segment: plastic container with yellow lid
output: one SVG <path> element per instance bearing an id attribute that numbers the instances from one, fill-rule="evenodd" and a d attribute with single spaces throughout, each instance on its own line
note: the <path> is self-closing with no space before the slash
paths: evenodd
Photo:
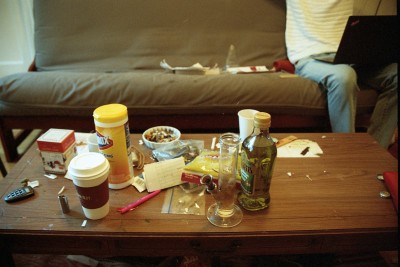
<path id="1" fill-rule="evenodd" d="M 97 141 L 99 146 L 99 150 L 108 160 L 110 164 L 110 173 L 108 178 L 109 182 L 109 188 L 114 189 L 120 189 L 129 186 L 133 177 L 133 167 L 131 161 L 131 150 L 128 114 L 126 106 L 121 104 L 106 104 L 95 109 L 93 115 L 96 128 Z"/>

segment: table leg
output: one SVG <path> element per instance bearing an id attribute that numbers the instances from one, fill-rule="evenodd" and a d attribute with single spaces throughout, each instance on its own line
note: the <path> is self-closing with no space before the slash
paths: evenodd
<path id="1" fill-rule="evenodd" d="M 14 267 L 15 266 L 14 261 L 12 255 L 4 245 L 5 244 L 1 244 L 0 255 L 0 266 Z"/>

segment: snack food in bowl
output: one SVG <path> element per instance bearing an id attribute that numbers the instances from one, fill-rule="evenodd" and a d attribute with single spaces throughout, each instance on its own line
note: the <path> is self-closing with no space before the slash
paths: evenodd
<path id="1" fill-rule="evenodd" d="M 179 140 L 181 135 L 180 131 L 177 129 L 173 127 L 167 126 L 156 126 L 158 127 L 153 127 L 148 129 L 142 134 L 142 138 L 146 146 L 152 149 L 156 149 L 161 147 L 164 146 L 169 145 Z"/>

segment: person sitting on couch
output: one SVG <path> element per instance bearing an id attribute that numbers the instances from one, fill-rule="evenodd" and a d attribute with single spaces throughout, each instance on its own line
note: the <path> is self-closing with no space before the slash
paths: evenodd
<path id="1" fill-rule="evenodd" d="M 287 11 L 286 26 L 286 42 L 288 57 L 291 63 L 295 65 L 296 74 L 317 82 L 322 89 L 327 91 L 328 110 L 332 132 L 355 132 L 355 120 L 358 85 L 358 81 L 376 89 L 379 95 L 375 108 L 372 115 L 368 132 L 380 145 L 386 148 L 390 145 L 398 122 L 397 113 L 398 104 L 397 79 L 397 63 L 385 65 L 355 65 L 323 63 L 312 58 L 312 56 L 337 51 L 346 23 L 353 10 L 353 1 L 347 0 L 314 1 L 310 0 L 286 0 Z"/>

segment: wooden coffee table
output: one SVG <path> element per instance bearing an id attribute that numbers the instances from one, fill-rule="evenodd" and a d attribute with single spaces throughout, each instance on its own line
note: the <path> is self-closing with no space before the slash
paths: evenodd
<path id="1" fill-rule="evenodd" d="M 320 158 L 278 158 L 271 187 L 271 205 L 269 209 L 257 212 L 244 212 L 243 222 L 234 228 L 218 228 L 209 223 L 205 216 L 168 214 L 161 213 L 161 207 L 164 200 L 165 190 L 161 194 L 132 211 L 122 215 L 116 211 L 117 207 L 123 206 L 146 194 L 137 192 L 133 187 L 120 190 L 110 190 L 110 213 L 106 218 L 96 221 L 88 220 L 85 227 L 80 226 L 85 219 L 72 182 L 60 176 L 53 180 L 44 177 L 43 167 L 35 143 L 0 184 L 0 248 L 3 260 L 13 253 L 77 254 L 109 256 L 128 255 L 150 256 L 183 255 L 243 255 L 352 252 L 362 252 L 398 249 L 398 219 L 391 199 L 380 198 L 379 192 L 386 189 L 384 183 L 376 179 L 378 173 L 398 170 L 398 162 L 386 151 L 375 143 L 370 136 L 363 133 L 352 134 L 306 133 L 293 135 L 318 142 L 324 153 Z M 18 187 L 22 179 L 38 180 L 40 184 L 34 197 L 14 204 L 6 204 L 3 199 L 6 193 Z M 71 212 L 65 215 L 61 211 L 57 196 L 58 192 L 65 185 L 64 194 L 68 197 Z M 206 148 L 210 147 L 212 137 L 219 134 L 183 134 L 182 139 L 205 139 Z M 149 156 L 151 152 L 138 142 L 140 135 L 132 135 L 132 144 Z M 206 207 L 215 202 L 211 196 L 206 195 Z M 273 134 L 279 139 L 289 134 Z M 146 162 L 151 163 L 151 159 L 147 157 Z"/>

